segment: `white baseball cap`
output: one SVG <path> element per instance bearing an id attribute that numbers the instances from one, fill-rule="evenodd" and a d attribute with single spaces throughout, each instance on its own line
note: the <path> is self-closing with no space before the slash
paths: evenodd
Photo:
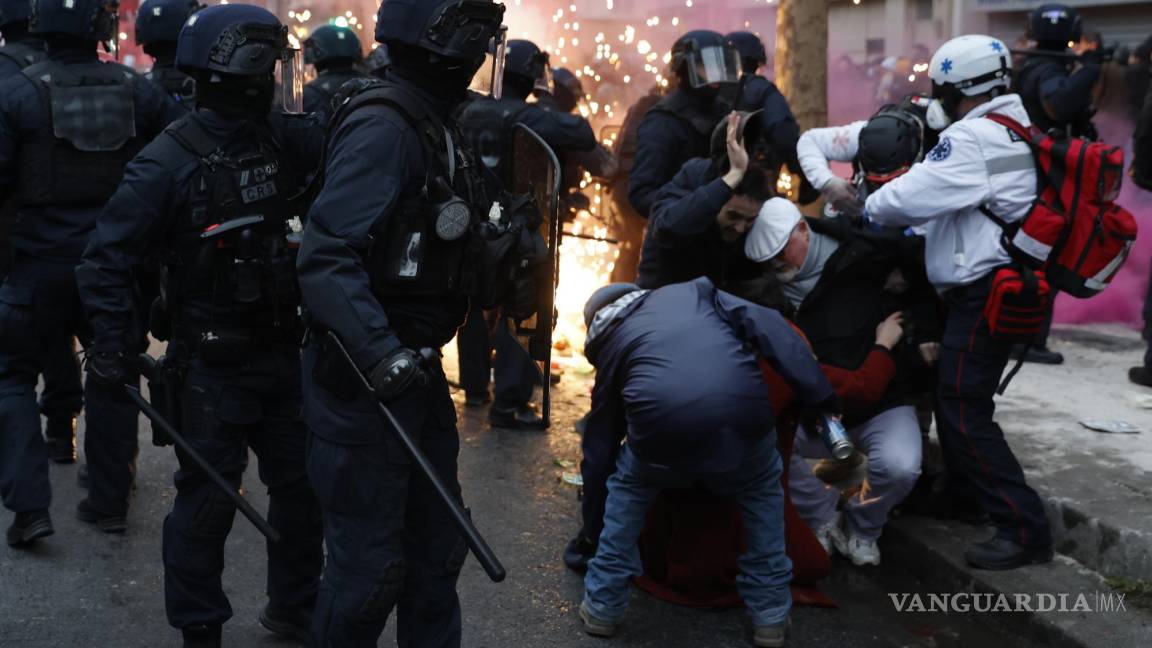
<path id="1" fill-rule="evenodd" d="M 767 201 L 762 207 L 745 242 L 745 255 L 754 262 L 764 262 L 778 255 L 785 247 L 793 230 L 803 217 L 795 204 L 784 198 L 776 197 Z"/>

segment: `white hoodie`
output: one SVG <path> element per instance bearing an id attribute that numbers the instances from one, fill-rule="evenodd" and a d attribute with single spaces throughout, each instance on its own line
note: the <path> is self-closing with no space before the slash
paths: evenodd
<path id="1" fill-rule="evenodd" d="M 973 283 L 1011 259 L 1000 243 L 1001 229 L 978 209 L 984 205 L 1006 222 L 1017 222 L 1027 213 L 1037 194 L 1036 170 L 1030 147 L 1005 127 L 982 117 L 991 112 L 1000 113 L 1028 126 L 1030 122 L 1019 95 L 1009 93 L 977 107 L 941 133 L 940 142 L 926 157 L 923 163 L 914 165 L 908 172 L 884 185 L 868 197 L 865 206 L 865 216 L 881 225 L 921 226 L 925 235 L 927 276 L 939 292 Z"/>

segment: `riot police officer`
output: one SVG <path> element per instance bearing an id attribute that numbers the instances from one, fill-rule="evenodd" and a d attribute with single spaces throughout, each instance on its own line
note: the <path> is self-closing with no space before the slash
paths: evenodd
<path id="1" fill-rule="evenodd" d="M 135 33 L 136 42 L 154 61 L 152 69 L 144 76 L 162 88 L 176 100 L 190 109 L 194 107 L 195 84 L 191 77 L 178 69 L 175 64 L 178 37 L 185 21 L 191 14 L 204 7 L 195 0 L 145 0 L 140 6 L 136 16 Z"/>
<path id="2" fill-rule="evenodd" d="M 323 509 L 328 558 L 314 617 L 313 640 L 318 648 L 374 647 L 393 608 L 398 608 L 397 644 L 404 646 L 460 646 L 461 620 L 456 583 L 468 549 L 429 482 L 413 474 L 414 466 L 390 426 L 382 422 L 375 399 L 385 402 L 446 483 L 457 493 L 458 436 L 454 408 L 436 351 L 453 337 L 469 309 L 466 272 L 476 267 L 465 256 L 473 239 L 466 220 L 452 219 L 449 204 L 467 204 L 474 225 L 490 213 L 477 162 L 465 148 L 451 117 L 483 62 L 491 39 L 499 34 L 504 7 L 489 0 L 382 0 L 374 37 L 388 46 L 392 61 L 387 80 L 374 82 L 344 102 L 331 121 L 324 185 L 311 209 L 298 264 L 301 289 L 313 321 L 310 345 L 305 350 L 305 414 L 309 429 L 309 474 Z M 374 388 L 374 396 L 366 395 L 325 332 L 337 335 Z"/>
<path id="3" fill-rule="evenodd" d="M 128 165 L 126 178 L 101 215 L 76 277 L 96 335 L 88 366 L 91 379 L 116 386 L 130 374 L 132 311 L 147 308 L 133 299 L 133 269 L 154 247 L 161 250 L 164 302 L 171 335 L 166 360 L 180 369 L 183 431 L 188 440 L 227 480 L 239 487 L 250 447 L 259 459 L 259 476 L 269 489 L 269 523 L 282 534 L 279 543 L 268 542 L 268 602 L 259 619 L 269 630 L 306 641 L 322 563 L 320 511 L 305 474 L 299 341 L 302 337 L 292 218 L 303 216 L 304 207 L 295 197 L 322 155 L 322 130 L 316 120 L 273 112 L 274 68 L 288 49 L 286 28 L 266 9 L 245 5 L 217 5 L 196 13 L 181 31 L 175 64 L 196 80 L 197 111 L 172 124 Z M 166 607 L 169 623 L 183 631 L 186 646 L 219 645 L 221 626 L 233 613 L 221 585 L 225 542 L 233 523 L 235 505 L 180 451 L 175 500 L 163 527 Z"/>
<path id="4" fill-rule="evenodd" d="M 760 38 L 751 32 L 740 31 L 730 33 L 726 36 L 739 52 L 742 72 L 739 98 L 734 108 L 740 111 L 761 111 L 763 144 L 771 158 L 770 165 L 777 170 L 784 163 L 792 173 L 801 179 L 800 202 L 810 202 L 816 198 L 816 191 L 807 183 L 798 159 L 796 147 L 800 134 L 799 126 L 786 99 L 776 85 L 758 72 L 768 61 L 766 50 Z"/>
<path id="5" fill-rule="evenodd" d="M 481 154 L 483 160 L 495 170 L 506 162 L 496 151 L 505 150 L 515 124 L 527 125 L 544 140 L 562 162 L 570 155 L 596 151 L 597 144 L 590 124 L 581 116 L 546 109 L 525 100 L 534 92 L 549 94 L 552 86 L 548 55 L 529 40 L 510 40 L 507 45 L 502 97 L 498 100 L 481 98 L 470 102 L 461 115 L 459 124 Z M 492 426 L 515 429 L 543 429 L 547 422 L 529 406 L 539 375 L 536 366 L 508 331 L 505 320 L 501 318 L 492 331 L 482 310 L 474 306 L 457 339 L 461 383 L 466 393 L 466 404 L 481 405 L 489 401 L 488 384 L 494 368 L 494 400 L 489 412 L 489 421 Z M 496 352 L 494 363 L 490 357 L 493 346 Z"/>
<path id="6" fill-rule="evenodd" d="M 14 256 L 11 272 L 0 291 L 0 417 L 5 441 L 0 459 L 0 482 L 5 505 L 18 513 L 7 537 L 9 544 L 21 545 L 53 532 L 47 509 L 50 499 L 44 443 L 40 440 L 35 394 L 37 376 L 53 346 L 67 344 L 73 335 L 85 340 L 86 323 L 77 293 L 74 272 L 100 210 L 120 182 L 125 164 L 142 146 L 182 112 L 171 98 L 126 67 L 97 60 L 97 42 L 115 38 L 115 3 L 87 0 L 64 3 L 33 0 L 30 29 L 46 38 L 47 58 L 0 83 L 0 194 L 16 199 L 16 219 L 11 233 Z M 91 383 L 86 390 L 86 449 L 91 485 L 88 497 L 80 502 L 76 516 L 106 532 L 124 532 L 137 446 L 137 413 L 128 400 L 107 387 Z"/>
<path id="7" fill-rule="evenodd" d="M 1 0 L 0 5 L 0 33 L 3 37 L 4 44 L 0 49 L 0 79 L 17 74 L 24 68 L 42 60 L 46 55 L 43 39 L 29 32 L 30 0 Z"/>
<path id="8" fill-rule="evenodd" d="M 1068 136 L 1097 139 L 1097 132 L 1092 120 L 1095 110 L 1092 101 L 1093 87 L 1100 77 L 1104 52 L 1089 49 L 1079 57 L 1069 56 L 1069 45 L 1080 41 L 1083 32 L 1081 16 L 1071 7 L 1061 4 L 1045 4 L 1033 10 L 1028 17 L 1027 34 L 1035 43 L 1037 51 L 1028 56 L 1019 70 L 1014 73 L 1014 89 L 1021 97 L 1032 124 L 1045 131 L 1059 131 Z M 1031 345 L 1018 345 L 1012 354 L 1028 361 L 1044 364 L 1062 364 L 1064 355 L 1047 347 L 1052 315 L 1051 311 L 1043 327 Z"/>
<path id="9" fill-rule="evenodd" d="M 76 356 L 74 339 L 68 336 L 45 350 L 43 373 L 45 385 L 40 401 L 40 410 L 47 420 L 44 430 L 49 459 L 57 463 L 73 463 L 75 459 L 75 420 L 83 405 L 83 396 L 80 367 Z M 19 74 L 22 69 L 40 61 L 47 56 L 43 39 L 29 32 L 30 0 L 1 0 L 0 5 L 0 31 L 5 43 L 0 49 L 0 80 Z M 0 280 L 7 275 L 11 261 L 11 252 L 8 231 L 14 218 L 15 200 L 7 200 L 0 207 Z"/>
<path id="10" fill-rule="evenodd" d="M 645 218 L 649 216 L 656 194 L 689 159 L 708 156 L 710 139 L 715 127 L 731 109 L 740 77 L 739 53 L 727 38 L 715 31 L 697 30 L 686 33 L 673 44 L 670 67 L 677 87 L 646 113 L 639 127 L 635 162 L 631 171 L 628 197 L 632 206 Z"/>
<path id="11" fill-rule="evenodd" d="M 332 100 L 342 85 L 348 81 L 365 75 L 358 68 L 363 59 L 360 41 L 352 29 L 330 25 L 323 25 L 315 30 L 304 42 L 304 51 L 305 63 L 312 64 L 317 72 L 317 77 L 304 87 L 304 111 L 330 113 Z"/>
<path id="12" fill-rule="evenodd" d="M 1100 77 L 1102 60 L 1105 53 L 1098 50 L 1088 50 L 1079 57 L 1071 56 L 1068 47 L 1082 38 L 1082 23 L 1080 15 L 1071 7 L 1060 4 L 1045 4 L 1035 9 L 1028 15 L 1028 37 L 1035 42 L 1036 50 L 1026 57 L 1022 66 L 1014 75 L 1014 88 L 1021 96 L 1032 123 L 1046 132 L 1055 129 L 1074 137 L 1082 136 L 1096 139 L 1097 134 L 1091 119 L 1095 111 L 1092 101 L 1092 89 Z"/>

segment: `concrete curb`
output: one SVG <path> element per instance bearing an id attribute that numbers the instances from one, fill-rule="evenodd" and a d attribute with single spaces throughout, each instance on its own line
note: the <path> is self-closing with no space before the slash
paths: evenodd
<path id="1" fill-rule="evenodd" d="M 1067 594 L 1065 611 L 979 612 L 979 622 L 1012 638 L 1011 645 L 1024 647 L 1079 648 L 1142 648 L 1152 645 L 1152 615 L 1126 602 L 1123 610 L 1109 611 L 1109 603 L 1115 608 L 1119 595 L 1105 584 L 1101 575 L 1060 554 L 1053 563 L 1002 572 L 994 572 L 970 569 L 963 561 L 963 552 L 969 544 L 989 537 L 991 528 L 978 528 L 956 522 L 906 516 L 890 520 L 881 542 L 887 568 L 907 569 L 925 582 L 930 591 L 1006 595 L 1011 602 L 1017 594 Z M 1094 611 L 1071 611 L 1079 594 L 1084 594 Z"/>

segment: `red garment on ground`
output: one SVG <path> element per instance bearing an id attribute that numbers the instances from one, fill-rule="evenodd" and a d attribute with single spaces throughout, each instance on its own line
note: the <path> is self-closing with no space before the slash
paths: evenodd
<path id="1" fill-rule="evenodd" d="M 737 607 L 743 604 L 736 590 L 737 558 L 744 548 L 744 532 L 739 507 L 730 499 L 691 489 L 663 491 L 648 513 L 645 528 L 639 541 L 644 573 L 636 581 L 640 588 L 665 601 L 692 607 Z M 784 511 L 786 551 L 793 564 L 793 605 L 836 607 L 836 603 L 816 588 L 816 582 L 828 576 L 831 562 L 813 532 L 795 510 L 788 494 L 788 471 L 798 414 L 793 389 L 762 359 L 761 365 L 777 419 L 778 445 L 784 468 L 782 483 L 785 495 Z M 845 412 L 869 406 L 882 396 L 895 372 L 895 364 L 886 349 L 875 348 L 855 372 L 823 364 L 823 369 L 830 383 L 841 399 Z"/>

